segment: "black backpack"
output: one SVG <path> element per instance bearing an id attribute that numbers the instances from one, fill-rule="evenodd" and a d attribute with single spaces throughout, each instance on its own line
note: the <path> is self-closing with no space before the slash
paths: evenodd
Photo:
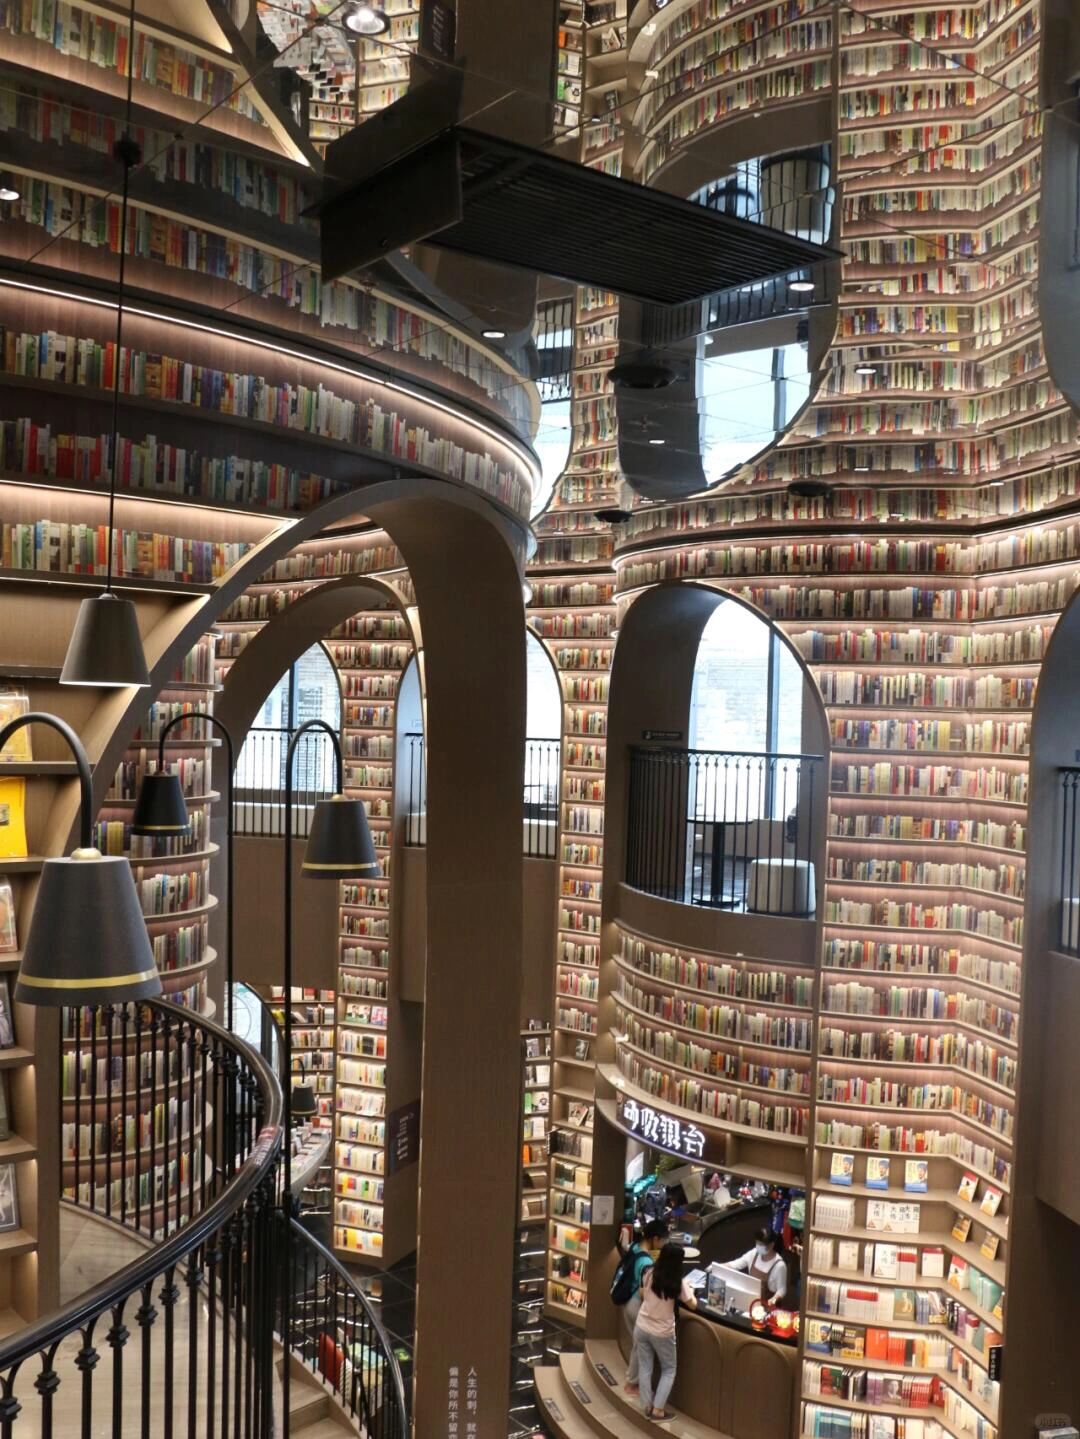
<path id="1" fill-rule="evenodd" d="M 622 1306 L 629 1302 L 638 1289 L 637 1275 L 639 1262 L 644 1256 L 635 1246 L 631 1246 L 622 1256 L 612 1278 L 610 1289 L 611 1301 L 617 1306 Z"/>

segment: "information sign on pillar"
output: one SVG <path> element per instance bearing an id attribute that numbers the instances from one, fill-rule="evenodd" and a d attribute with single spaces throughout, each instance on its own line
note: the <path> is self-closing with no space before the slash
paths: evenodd
<path id="1" fill-rule="evenodd" d="M 454 10 L 442 0 L 422 0 L 421 5 L 418 48 L 421 55 L 437 61 L 453 62 L 455 57 L 456 16 Z"/>

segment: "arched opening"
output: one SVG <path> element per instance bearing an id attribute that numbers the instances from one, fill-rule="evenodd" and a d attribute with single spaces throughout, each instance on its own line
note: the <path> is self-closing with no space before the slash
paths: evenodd
<path id="1" fill-rule="evenodd" d="M 674 902 L 735 912 L 807 918 L 816 912 L 816 876 L 812 849 L 825 804 L 823 759 L 807 738 L 819 732 L 817 698 L 803 666 L 780 632 L 751 608 L 718 592 L 702 591 L 699 639 L 688 633 L 672 700 L 681 722 L 678 727 L 643 725 L 633 736 L 627 757 L 629 772 L 625 880 L 635 890 Z"/>
<path id="2" fill-rule="evenodd" d="M 271 688 L 258 710 L 244 740 L 234 772 L 234 827 L 237 834 L 283 834 L 283 805 L 286 759 L 289 743 L 299 726 L 312 719 L 321 719 L 339 732 L 342 712 L 340 686 L 336 670 L 321 643 L 316 643 L 294 660 Z M 296 802 L 294 825 L 298 835 L 307 834 L 316 797 L 334 791 L 335 781 L 331 745 L 325 732 L 307 733 L 299 742 L 294 761 L 293 779 Z"/>

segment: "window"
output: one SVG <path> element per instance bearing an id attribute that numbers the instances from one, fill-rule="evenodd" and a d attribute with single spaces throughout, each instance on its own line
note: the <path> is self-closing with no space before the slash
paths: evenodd
<path id="1" fill-rule="evenodd" d="M 310 719 L 322 719 L 338 733 L 341 723 L 340 689 L 336 672 L 323 646 L 315 645 L 294 662 L 266 697 L 245 740 L 236 767 L 234 782 L 237 792 L 284 790 L 286 754 L 291 733 Z M 297 792 L 333 793 L 335 786 L 335 774 L 329 737 L 315 732 L 301 741 L 294 760 L 293 783 Z"/>
<path id="2" fill-rule="evenodd" d="M 798 661 L 776 632 L 750 610 L 731 600 L 720 603 L 705 626 L 698 650 L 692 688 L 689 737 L 690 749 L 725 752 L 798 754 L 802 749 L 804 677 Z"/>

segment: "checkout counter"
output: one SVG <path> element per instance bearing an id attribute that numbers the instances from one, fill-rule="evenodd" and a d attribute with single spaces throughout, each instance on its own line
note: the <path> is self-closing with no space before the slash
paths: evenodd
<path id="1" fill-rule="evenodd" d="M 786 1309 L 768 1312 L 760 1303 L 760 1283 L 744 1273 L 728 1269 L 725 1261 L 735 1260 L 752 1247 L 754 1234 L 768 1218 L 770 1203 L 757 1187 L 735 1180 L 720 1189 L 686 1185 L 684 1177 L 670 1171 L 659 1176 L 676 1198 L 667 1215 L 672 1239 L 688 1248 L 687 1277 L 700 1302 L 697 1311 L 680 1309 L 678 1323 L 678 1370 L 670 1403 L 687 1416 L 740 1439 L 771 1439 L 787 1434 L 798 1405 L 799 1374 L 795 1315 Z M 620 1326 L 619 1345 L 624 1358 L 629 1356 L 630 1338 L 625 1326 Z"/>

